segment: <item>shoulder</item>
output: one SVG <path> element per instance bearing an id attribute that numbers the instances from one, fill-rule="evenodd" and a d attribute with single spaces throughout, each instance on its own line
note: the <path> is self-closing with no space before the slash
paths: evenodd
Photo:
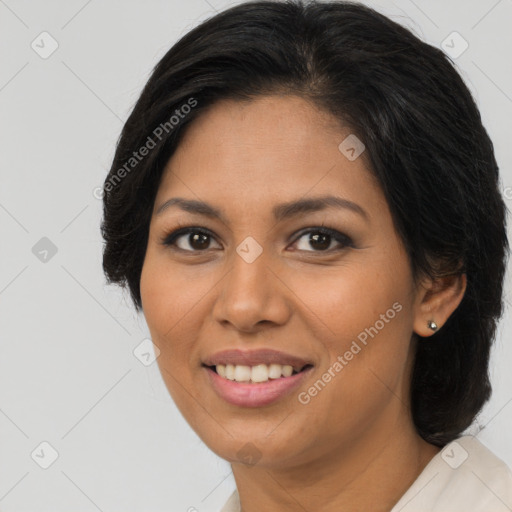
<path id="1" fill-rule="evenodd" d="M 461 512 L 469 510 L 473 512 L 510 512 L 512 508 L 512 473 L 508 466 L 475 437 L 470 435 L 460 437 L 447 445 L 431 460 L 417 479 L 390 512 Z"/>

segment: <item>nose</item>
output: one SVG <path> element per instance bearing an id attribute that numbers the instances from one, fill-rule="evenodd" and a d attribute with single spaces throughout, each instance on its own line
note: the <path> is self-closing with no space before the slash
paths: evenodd
<path id="1" fill-rule="evenodd" d="M 220 289 L 213 308 L 214 319 L 225 325 L 230 325 L 239 331 L 246 332 L 255 332 L 266 326 L 273 325 L 284 325 L 289 319 L 291 312 L 291 298 L 292 293 L 275 270 L 271 267 L 271 263 L 264 250 L 261 255 L 252 262 L 248 262 L 237 253 L 233 253 L 231 268 L 219 283 Z"/>

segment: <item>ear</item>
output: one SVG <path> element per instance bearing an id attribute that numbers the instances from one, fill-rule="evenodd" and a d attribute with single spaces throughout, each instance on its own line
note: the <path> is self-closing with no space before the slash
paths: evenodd
<path id="1" fill-rule="evenodd" d="M 425 278 L 420 284 L 418 288 L 413 326 L 414 332 L 420 336 L 425 337 L 430 336 L 442 328 L 450 316 L 456 309 L 460 303 L 465 293 L 467 282 L 466 274 L 458 274 L 434 278 Z M 432 330 L 429 326 L 429 321 L 435 322 L 438 327 L 436 331 Z"/>

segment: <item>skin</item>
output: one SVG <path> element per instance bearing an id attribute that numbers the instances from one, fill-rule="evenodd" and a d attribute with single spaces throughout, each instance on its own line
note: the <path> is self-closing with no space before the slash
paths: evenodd
<path id="1" fill-rule="evenodd" d="M 440 328 L 459 304 L 465 290 L 465 276 L 414 281 L 408 256 L 397 234 L 384 195 L 369 170 L 365 154 L 350 162 L 337 147 L 352 132 L 309 102 L 296 96 L 271 95 L 244 102 L 222 99 L 193 122 L 166 167 L 154 205 L 141 281 L 142 308 L 153 340 L 161 352 L 157 362 L 170 393 L 188 423 L 214 452 L 231 463 L 243 511 L 389 511 L 439 449 L 423 440 L 414 429 L 409 406 L 409 380 L 417 334 L 430 337 L 427 321 L 434 318 Z M 314 370 L 300 389 L 270 405 L 255 408 L 239 407 L 226 402 L 213 391 L 201 362 L 208 355 L 229 348 L 256 349 L 271 347 L 313 361 Z M 397 302 L 403 307 L 306 406 L 297 399 L 298 392 L 308 390 L 366 328 L 372 326 Z M 331 194 L 355 202 L 366 212 L 367 218 L 349 209 L 328 208 L 276 222 L 271 209 L 279 203 Z M 172 197 L 202 200 L 224 211 L 225 222 L 172 206 L 157 215 L 159 206 Z M 189 234 L 182 235 L 174 246 L 165 246 L 161 239 L 181 226 L 204 227 L 212 232 L 202 249 L 190 244 Z M 328 237 L 325 249 L 308 239 L 322 224 L 347 235 L 354 243 L 344 246 Z M 253 263 L 247 263 L 235 250 L 248 235 L 254 238 L 264 251 Z M 254 455 L 256 463 L 244 463 L 239 452 L 244 447 Z"/>

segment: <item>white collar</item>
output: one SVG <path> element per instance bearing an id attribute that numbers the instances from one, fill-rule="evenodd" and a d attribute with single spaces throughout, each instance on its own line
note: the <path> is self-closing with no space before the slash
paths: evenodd
<path id="1" fill-rule="evenodd" d="M 508 466 L 474 436 L 467 435 L 458 438 L 447 445 L 428 463 L 418 477 L 395 505 L 390 512 L 512 512 L 512 473 Z M 220 512 L 241 512 L 238 492 L 235 490 Z"/>

